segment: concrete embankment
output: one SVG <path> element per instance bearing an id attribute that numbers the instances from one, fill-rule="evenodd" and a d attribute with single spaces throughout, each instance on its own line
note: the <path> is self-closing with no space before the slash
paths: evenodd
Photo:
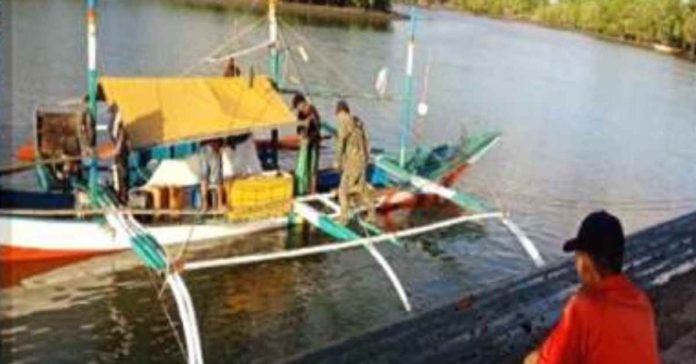
<path id="1" fill-rule="evenodd" d="M 673 279 L 665 285 L 654 289 L 651 293 L 656 310 L 662 351 L 663 364 L 678 364 L 696 361 L 696 270 L 692 270 Z"/>
<path id="2" fill-rule="evenodd" d="M 290 362 L 315 363 L 393 362 L 408 363 L 436 362 L 441 363 L 515 363 L 540 342 L 557 319 L 564 302 L 577 288 L 577 279 L 573 262 L 566 260 L 498 286 L 484 289 L 463 299 L 420 314 L 413 318 L 402 321 L 291 359 Z M 661 349 L 665 363 L 683 363 L 696 357 L 696 222 L 696 212 L 658 225 L 631 235 L 627 244 L 625 270 L 634 281 L 648 291 L 656 307 Z"/>

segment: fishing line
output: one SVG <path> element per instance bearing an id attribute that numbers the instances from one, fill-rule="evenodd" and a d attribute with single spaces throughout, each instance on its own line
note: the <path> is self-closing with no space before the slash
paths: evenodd
<path id="1" fill-rule="evenodd" d="M 185 363 L 187 356 L 187 351 L 184 345 L 179 332 L 165 302 L 162 298 L 160 293 L 156 294 L 156 299 L 159 303 L 164 313 L 170 327 L 173 333 L 181 354 Z M 146 275 L 150 284 L 152 289 L 157 292 L 159 284 L 155 283 L 156 278 L 155 273 L 146 267 Z"/>
<path id="2" fill-rule="evenodd" d="M 294 69 L 298 76 L 300 80 L 300 86 L 305 94 L 308 94 L 310 90 L 304 74 L 299 66 L 295 60 L 288 43 L 283 30 L 284 26 L 279 28 L 279 32 L 278 33 L 279 37 L 286 46 L 288 50 L 288 57 L 289 63 Z"/>
<path id="3" fill-rule="evenodd" d="M 411 133 L 411 139 L 417 141 L 422 140 L 423 124 L 426 122 L 428 110 L 428 95 L 429 87 L 430 71 L 432 60 L 432 54 L 430 49 L 428 49 L 428 53 L 426 67 L 424 72 L 423 87 L 421 93 L 420 101 L 416 107 L 416 116 L 413 129 Z"/>
<path id="4" fill-rule="evenodd" d="M 303 35 L 285 20 L 280 19 L 280 25 L 289 29 L 291 35 L 299 39 L 301 43 L 304 43 L 323 64 L 327 67 L 328 71 L 341 81 L 347 88 L 351 90 L 349 94 L 339 94 L 338 97 L 350 97 L 351 93 L 355 95 L 363 95 L 357 84 L 351 81 L 345 73 L 338 69 L 336 65 L 327 58 L 320 50 L 315 47 L 308 37 Z M 382 132 L 380 134 L 391 134 L 391 130 L 387 129 L 387 126 L 382 123 L 370 123 L 371 126 Z M 384 110 L 379 107 L 371 111 L 376 112 L 377 116 L 383 120 L 390 120 L 391 116 Z M 385 142 L 384 138 L 377 136 L 376 141 L 383 143 Z M 385 101 L 378 97 L 378 101 Z"/>
<path id="5" fill-rule="evenodd" d="M 497 209 L 502 212 L 506 215 L 508 215 L 508 210 L 506 206 L 503 202 L 502 198 L 499 192 L 496 188 L 492 187 L 494 185 L 491 181 L 491 178 L 484 174 L 482 177 L 484 181 L 484 189 L 493 197 L 494 203 Z"/>
<path id="6" fill-rule="evenodd" d="M 240 40 L 247 35 L 257 28 L 261 23 L 266 20 L 263 18 L 259 18 L 254 22 L 233 37 L 230 38 L 204 56 L 198 59 L 192 64 L 186 68 L 181 72 L 181 75 L 187 75 L 191 72 L 197 67 L 201 65 L 206 63 L 206 60 L 218 54 L 234 43 Z"/>
<path id="7" fill-rule="evenodd" d="M 315 48 L 308 38 L 302 35 L 283 19 L 281 17 L 280 22 L 281 24 L 286 27 L 298 38 L 302 41 L 309 47 L 313 50 L 318 59 L 325 63 L 326 66 L 328 66 L 329 70 L 335 74 L 347 87 L 352 89 L 355 93 L 360 93 L 359 88 L 352 82 L 348 78 L 344 73 L 335 66 L 332 62 L 325 58 L 319 50 Z"/>
<path id="8" fill-rule="evenodd" d="M 680 207 L 696 205 L 696 198 L 663 199 L 649 200 L 622 200 L 590 199 L 581 200 L 577 199 L 560 198 L 549 196 L 539 196 L 513 191 L 506 194 L 517 197 L 517 199 L 526 201 L 531 203 L 540 204 L 551 206 L 590 207 L 595 207 L 599 205 L 635 209 L 656 209 L 663 208 L 670 209 L 670 206 L 676 206 Z"/>
<path id="9" fill-rule="evenodd" d="M 199 217 L 202 215 L 194 215 L 194 223 L 191 224 L 187 237 L 175 258 L 174 261 L 175 266 L 179 263 L 184 255 L 187 251 L 190 242 L 197 222 L 201 222 L 203 220 Z"/>

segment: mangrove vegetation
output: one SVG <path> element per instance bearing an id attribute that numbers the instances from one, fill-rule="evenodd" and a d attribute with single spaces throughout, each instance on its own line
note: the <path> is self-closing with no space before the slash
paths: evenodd
<path id="1" fill-rule="evenodd" d="M 448 4 L 473 13 L 525 20 L 556 27 L 581 31 L 643 45 L 658 44 L 688 53 L 692 59 L 696 57 L 696 0 L 454 0 Z"/>
<path id="2" fill-rule="evenodd" d="M 387 12 L 391 10 L 391 0 L 284 0 L 284 2 L 305 4 L 314 5 L 321 5 L 337 7 L 351 7 L 360 8 L 368 10 L 383 11 Z"/>
<path id="3" fill-rule="evenodd" d="M 377 29 L 387 29 L 391 21 L 397 19 L 404 19 L 404 15 L 391 11 L 391 0 L 277 0 L 278 12 L 281 17 L 288 17 L 298 21 L 309 22 L 315 25 L 347 25 L 366 26 Z M 221 11 L 233 10 L 251 12 L 259 14 L 267 14 L 268 0 L 166 0 L 174 3 L 194 8 L 206 8 Z"/>

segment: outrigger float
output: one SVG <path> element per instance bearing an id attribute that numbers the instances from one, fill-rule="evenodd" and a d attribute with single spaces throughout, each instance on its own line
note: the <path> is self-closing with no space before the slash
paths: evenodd
<path id="1" fill-rule="evenodd" d="M 408 51 L 401 148 L 398 153 L 374 152 L 368 175 L 372 187 L 381 193 L 375 202 L 379 212 L 406 206 L 413 207 L 420 197 L 433 196 L 456 205 L 462 212 L 457 216 L 419 226 L 386 232 L 382 226 L 363 221 L 360 209 L 354 209 L 351 224 L 343 225 L 334 220 L 340 210 L 333 191 L 339 180 L 338 172 L 327 168 L 317 175 L 317 193 L 306 193 L 297 185 L 307 180 L 303 166 L 307 161 L 306 143 L 299 142 L 296 171 L 283 171 L 279 163 L 279 145 L 292 143 L 298 122 L 283 98 L 282 57 L 291 56 L 291 48 L 280 38 L 274 0 L 269 3 L 269 38 L 264 44 L 232 53 L 235 58 L 261 50 L 270 49 L 268 69 L 270 76 L 144 78 L 96 77 L 96 17 L 94 0 L 88 0 L 88 102 L 37 108 L 34 144 L 28 148 L 34 162 L 1 169 L 1 175 L 30 168 L 36 171 L 42 191 L 3 190 L 0 194 L 0 262 L 6 266 L 20 263 L 133 250 L 145 266 L 156 273 L 173 293 L 182 324 L 188 363 L 204 362 L 195 311 L 181 272 L 301 257 L 363 247 L 374 258 L 390 280 L 405 310 L 412 310 L 408 295 L 393 268 L 376 247 L 378 243 L 389 242 L 399 245 L 412 236 L 469 222 L 497 219 L 515 237 L 537 267 L 545 263 L 534 244 L 504 211 L 497 211 L 475 196 L 449 188 L 461 176 L 461 172 L 477 161 L 501 139 L 497 133 L 468 136 L 460 145 L 410 148 L 409 134 L 414 113 L 413 74 L 415 11 L 411 11 L 411 36 Z M 304 223 L 310 224 L 337 241 L 272 252 L 188 262 L 183 252 L 192 244 Z M 253 151 L 252 161 L 227 161 L 224 174 L 238 173 L 224 184 L 227 197 L 224 211 L 201 212 L 193 201 L 209 197 L 196 194 L 198 181 L 194 164 L 200 142 L 215 138 L 236 139 L 238 155 L 243 148 Z M 107 113 L 110 123 L 117 119 L 128 137 L 128 149 L 117 143 L 115 153 L 100 143 L 100 104 L 115 112 Z M 126 186 L 119 185 L 121 179 L 103 171 L 120 162 L 126 161 Z M 269 141 L 249 145 L 249 136 L 271 132 Z M 168 246 L 180 246 L 180 254 L 171 255 Z M 124 188 L 128 193 L 128 203 L 119 195 Z M 293 130 L 287 137 L 280 137 L 281 130 Z M 331 133 L 332 126 L 322 121 L 322 127 Z"/>

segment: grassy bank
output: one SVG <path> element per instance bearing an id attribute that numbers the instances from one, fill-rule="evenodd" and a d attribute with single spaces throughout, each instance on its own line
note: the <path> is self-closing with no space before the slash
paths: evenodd
<path id="1" fill-rule="evenodd" d="M 573 30 L 595 35 L 601 38 L 653 48 L 661 52 L 681 54 L 691 59 L 696 59 L 696 0 L 560 0 L 555 4 L 549 4 L 549 0 L 453 0 L 443 3 L 447 6 L 474 13 L 510 19 L 528 21 L 552 27 Z"/>
<path id="2" fill-rule="evenodd" d="M 278 14 L 286 15 L 327 22 L 338 22 L 365 23 L 378 25 L 385 24 L 397 19 L 403 19 L 404 15 L 391 11 L 390 2 L 383 3 L 373 2 L 373 4 L 383 4 L 372 8 L 354 6 L 347 1 L 342 3 L 343 5 L 309 3 L 284 1 L 278 3 Z M 193 7 L 210 8 L 220 10 L 231 10 L 249 11 L 261 14 L 267 11 L 268 2 L 264 0 L 167 0 L 175 3 Z"/>

